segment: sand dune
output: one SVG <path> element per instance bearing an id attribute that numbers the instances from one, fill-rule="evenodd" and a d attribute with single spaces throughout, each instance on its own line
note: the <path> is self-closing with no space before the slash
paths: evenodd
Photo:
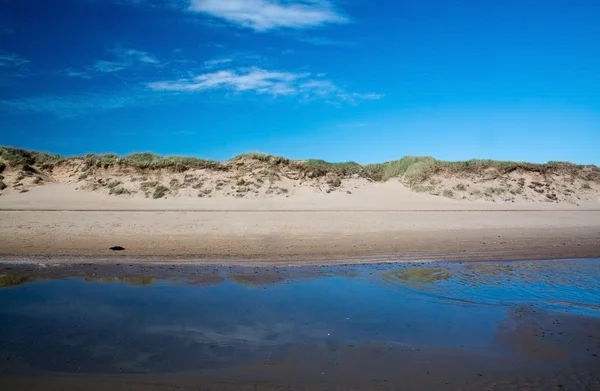
<path id="1" fill-rule="evenodd" d="M 261 263 L 354 262 L 429 259 L 521 259 L 600 256 L 600 204 L 596 168 L 584 167 L 538 171 L 521 167 L 505 172 L 491 166 L 477 174 L 433 171 L 430 177 L 416 184 L 401 176 L 377 181 L 355 172 L 347 175 L 342 171 L 318 171 L 298 163 L 279 163 L 269 160 L 237 159 L 223 166 L 146 169 L 119 164 L 91 166 L 82 158 L 50 165 L 18 165 L 5 167 L 3 181 L 9 184 L 0 197 L 0 254 L 5 261 L 72 262 L 78 260 L 119 262 L 124 256 L 135 257 L 140 262 L 194 262 L 254 264 Z M 455 192 L 446 196 L 428 194 L 451 186 Z M 471 188 L 495 189 L 482 198 Z M 114 252 L 108 248 L 117 245 L 124 247 L 126 251 Z M 164 194 L 154 197 L 160 186 L 165 186 Z M 425 193 L 414 186 L 429 186 Z"/>

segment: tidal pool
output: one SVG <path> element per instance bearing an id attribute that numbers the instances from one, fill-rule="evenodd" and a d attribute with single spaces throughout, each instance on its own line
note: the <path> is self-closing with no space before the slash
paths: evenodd
<path id="1" fill-rule="evenodd" d="M 245 268 L 101 266 L 88 265 L 49 268 L 0 266 L 0 389 L 91 389 L 193 389 L 399 389 L 522 389 L 600 389 L 600 259 L 554 261 L 415 263 L 360 266 L 276 268 Z"/>

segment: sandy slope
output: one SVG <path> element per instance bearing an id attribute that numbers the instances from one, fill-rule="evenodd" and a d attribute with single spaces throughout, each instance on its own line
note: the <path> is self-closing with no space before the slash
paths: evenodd
<path id="1" fill-rule="evenodd" d="M 569 204 L 541 203 L 498 203 L 457 200 L 414 193 L 396 181 L 357 189 L 351 194 L 341 193 L 323 194 L 300 192 L 291 197 L 278 197 L 267 199 L 238 199 L 227 197 L 204 199 L 187 198 L 160 200 L 116 197 L 92 192 L 76 191 L 72 185 L 54 184 L 37 187 L 24 194 L 6 194 L 0 197 L 0 253 L 4 260 L 36 255 L 61 255 L 95 257 L 97 262 L 104 257 L 117 263 L 122 256 L 144 256 L 139 262 L 157 262 L 173 259 L 203 262 L 228 262 L 245 263 L 277 262 L 286 263 L 322 261 L 327 262 L 410 259 L 499 259 L 581 257 L 600 257 L 600 205 L 591 203 L 577 207 Z M 108 248 L 117 245 L 125 247 L 124 252 L 112 252 Z M 51 257 L 50 262 L 69 261 L 74 259 Z"/>

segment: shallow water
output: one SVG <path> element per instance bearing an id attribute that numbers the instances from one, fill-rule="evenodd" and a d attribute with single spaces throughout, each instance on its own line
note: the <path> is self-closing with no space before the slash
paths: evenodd
<path id="1" fill-rule="evenodd" d="M 521 262 L 434 263 L 310 268 L 211 268 L 173 267 L 162 269 L 128 267 L 108 270 L 95 266 L 64 269 L 24 269 L 4 267 L 0 279 L 0 386 L 17 389 L 77 389 L 109 381 L 111 389 L 161 389 L 165 384 L 192 389 L 292 388 L 307 389 L 393 389 L 401 383 L 405 388 L 470 389 L 505 389 L 562 387 L 600 389 L 600 259 Z"/>

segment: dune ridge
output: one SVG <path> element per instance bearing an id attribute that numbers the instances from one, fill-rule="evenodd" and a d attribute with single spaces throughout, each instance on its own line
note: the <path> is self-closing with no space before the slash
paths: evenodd
<path id="1" fill-rule="evenodd" d="M 148 153 L 139 153 L 121 157 L 110 154 L 67 157 L 0 146 L 0 194 L 26 193 L 35 188 L 51 183 L 66 184 L 77 190 L 130 198 L 164 199 L 205 198 L 258 199 L 287 198 L 308 193 L 326 195 L 334 193 L 352 194 L 356 190 L 381 189 L 377 184 L 395 183 L 408 191 L 459 200 L 478 200 L 497 203 L 565 203 L 575 205 L 600 201 L 600 169 L 592 165 L 577 165 L 565 162 L 551 162 L 544 164 L 482 160 L 455 162 L 440 161 L 430 157 L 405 157 L 399 160 L 378 164 L 362 165 L 353 162 L 331 163 L 321 160 L 308 160 L 300 161 L 259 153 L 244 154 L 222 162 L 186 157 L 163 157 Z"/>

